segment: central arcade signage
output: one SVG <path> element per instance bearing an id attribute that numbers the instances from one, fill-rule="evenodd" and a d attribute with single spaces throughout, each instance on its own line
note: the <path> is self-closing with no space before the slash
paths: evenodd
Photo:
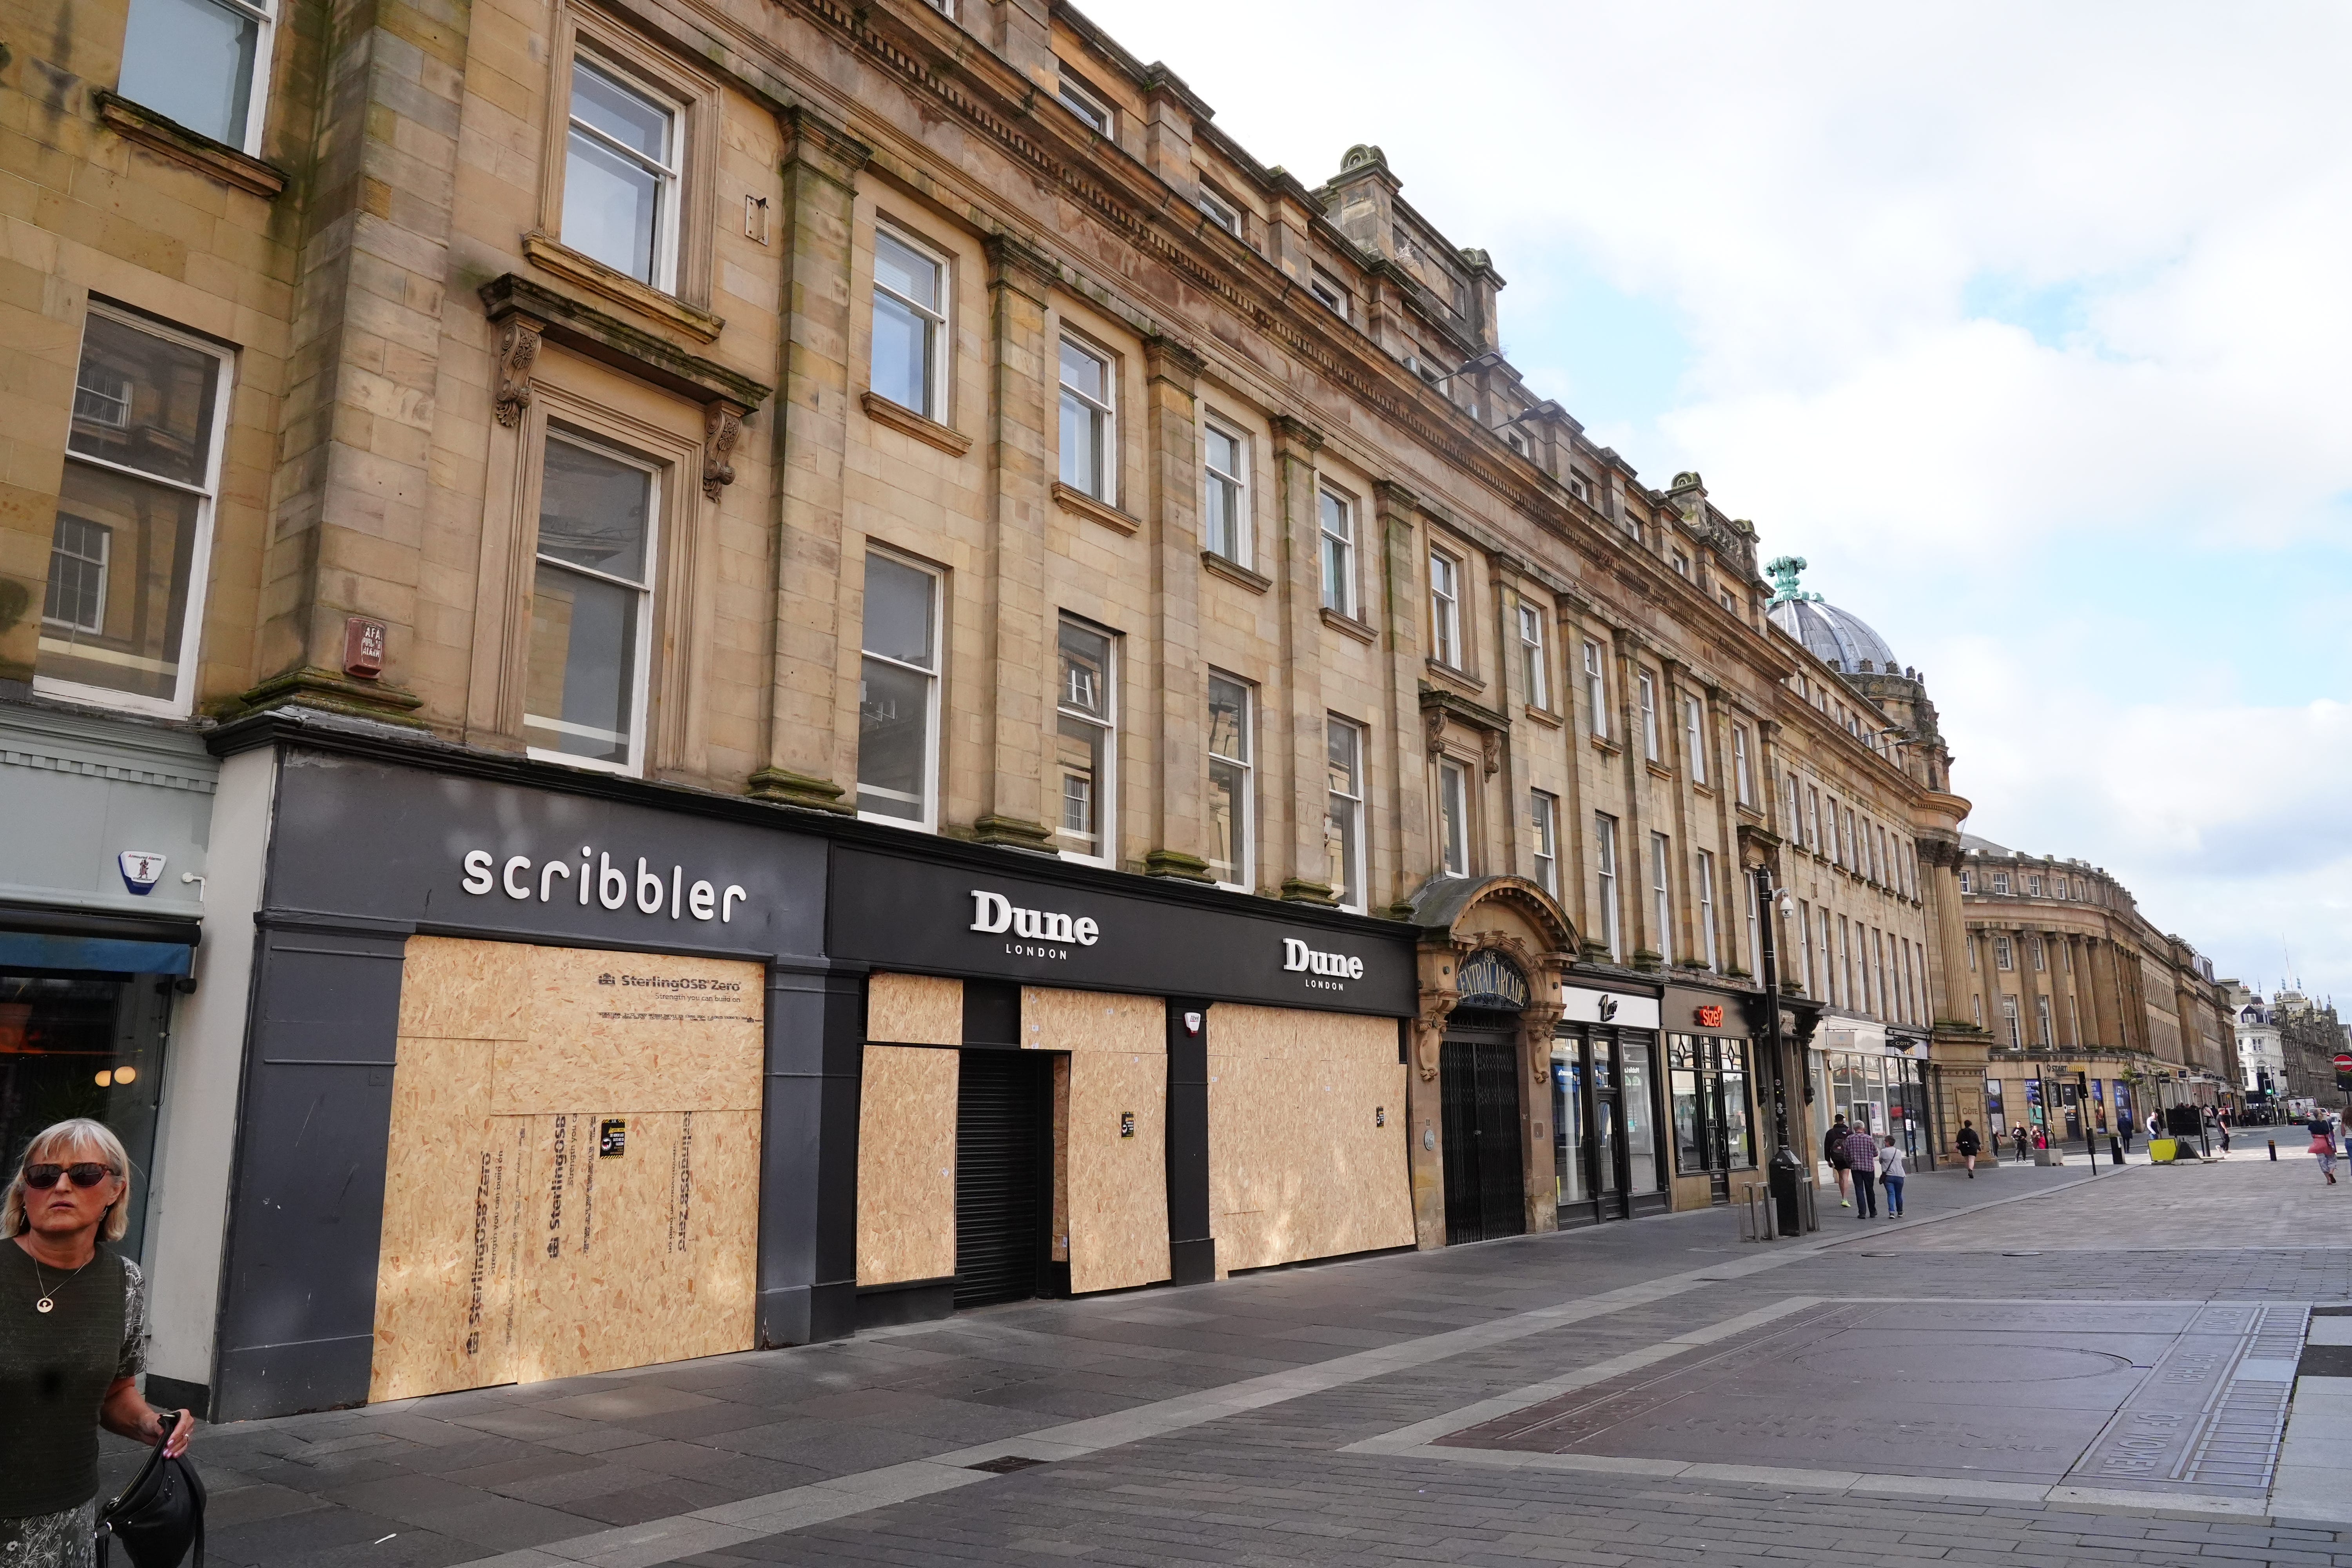
<path id="1" fill-rule="evenodd" d="M 1414 1008 L 1414 970 L 1409 937 L 1298 921 L 1247 910 L 1222 910 L 1191 903 L 916 859 L 881 851 L 836 848 L 828 951 L 884 968 L 1150 994 L 1208 996 L 1226 1000 L 1402 1016 Z"/>

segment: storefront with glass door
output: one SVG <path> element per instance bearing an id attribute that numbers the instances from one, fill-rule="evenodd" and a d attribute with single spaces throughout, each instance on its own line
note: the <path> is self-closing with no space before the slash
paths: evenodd
<path id="1" fill-rule="evenodd" d="M 1563 987 L 1563 1017 L 1556 1028 L 1551 1052 L 1551 1102 L 1559 1224 L 1562 1228 L 1667 1210 L 1671 1204 L 1659 1097 L 1659 997 L 1654 994 L 1583 987 L 1572 983 Z"/>
<path id="2" fill-rule="evenodd" d="M 1676 1208 L 1700 1207 L 1729 1200 L 1734 1176 L 1758 1167 L 1753 1043 L 1748 1037 L 1745 998 L 1679 986 L 1668 988 L 1664 999 L 1665 1079 Z"/>
<path id="3" fill-rule="evenodd" d="M 1927 1042 L 1870 1021 L 1825 1017 L 1817 1036 L 1825 1043 L 1812 1053 L 1813 1099 L 1823 1131 L 1839 1116 L 1881 1140 L 1898 1138 L 1916 1170 L 1931 1168 L 1934 1138 L 1927 1120 Z M 1988 1082 L 1987 1113 L 1998 1129 L 2004 1110 L 2011 1121 L 2021 1113 L 2013 1097 L 2002 1096 L 1998 1084 Z"/>

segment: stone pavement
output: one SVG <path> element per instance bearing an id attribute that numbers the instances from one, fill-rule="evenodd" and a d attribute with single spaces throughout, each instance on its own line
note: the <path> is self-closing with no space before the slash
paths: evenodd
<path id="1" fill-rule="evenodd" d="M 2021 1563 L 2352 1563 L 2352 1524 L 2285 1514 L 2243 1478 L 2277 1450 L 2277 1421 L 2221 1399 L 2284 1392 L 2278 1347 L 2235 1349 L 2238 1380 L 2185 1384 L 2226 1460 L 2207 1493 L 2158 1484 L 2135 1498 L 2062 1497 L 2032 1474 L 2032 1498 L 1916 1472 L 1967 1467 L 1917 1462 L 1944 1398 L 1902 1381 L 1909 1363 L 1822 1362 L 1818 1405 L 1853 1413 L 1852 1438 L 1880 1430 L 1890 1462 L 1828 1474 L 1771 1421 L 1717 1419 L 1705 1453 L 1622 1459 L 1620 1470 L 1490 1466 L 1394 1438 L 1422 1423 L 1655 1366 L 1671 1376 L 1772 1321 L 1858 1301 L 1886 1303 L 1899 1330 L 1960 1301 L 2006 1332 L 2051 1302 L 2138 1303 L 2175 1329 L 2198 1316 L 2170 1303 L 2277 1309 L 2300 1327 L 2304 1306 L 2352 1304 L 2352 1231 L 2306 1162 L 2239 1160 L 2180 1170 L 2014 1167 L 1913 1177 L 1906 1222 L 1864 1222 L 1831 1206 L 1815 1238 L 1743 1247 L 1726 1210 L 1077 1301 L 1022 1303 L 841 1342 L 205 1430 L 193 1451 L 214 1490 L 212 1552 L 230 1564 L 599 1564 L 1192 1563 L 1283 1564 L 1992 1561 Z M 2091 1423 L 2051 1424 L 2020 1405 L 2009 1468 L 2071 1461 Z M 2324 1471 L 2345 1416 L 2313 1416 L 2293 1475 Z M 1999 1408 L 1970 1443 L 2002 1448 Z M 2143 1374 L 2163 1344 L 2118 1350 Z"/>

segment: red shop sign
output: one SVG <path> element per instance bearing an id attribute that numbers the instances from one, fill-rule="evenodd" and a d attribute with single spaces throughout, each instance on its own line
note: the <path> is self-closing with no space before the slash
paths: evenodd
<path id="1" fill-rule="evenodd" d="M 1698 1026 L 1712 1028 L 1720 1027 L 1724 1021 L 1724 1008 L 1718 1005 L 1698 1006 L 1695 1011 L 1696 1021 Z"/>

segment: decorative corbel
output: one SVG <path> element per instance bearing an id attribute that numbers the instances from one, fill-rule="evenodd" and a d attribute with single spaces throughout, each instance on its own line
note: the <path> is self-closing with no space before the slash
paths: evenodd
<path id="1" fill-rule="evenodd" d="M 499 424 L 509 427 L 517 426 L 532 399 L 531 376 L 540 350 L 543 323 L 529 317 L 518 314 L 509 316 L 502 326 L 497 354 L 497 383 L 494 396 L 494 413 Z"/>
<path id="2" fill-rule="evenodd" d="M 706 442 L 702 473 L 702 489 L 708 500 L 718 501 L 721 489 L 734 481 L 735 471 L 728 458 L 738 442 L 745 411 L 739 406 L 723 401 L 715 401 L 706 405 Z"/>
<path id="3" fill-rule="evenodd" d="M 1500 760 L 1501 736 L 1493 730 L 1481 731 L 1484 775 L 1491 777 L 1498 772 Z"/>
<path id="4" fill-rule="evenodd" d="M 1424 720 L 1427 740 L 1427 754 L 1433 759 L 1441 755 L 1446 723 L 1444 709 L 1433 707 L 1424 711 Z"/>
<path id="5" fill-rule="evenodd" d="M 1434 1081 L 1438 1076 L 1442 1045 L 1447 1019 L 1459 999 L 1458 992 L 1450 988 L 1441 991 L 1423 991 L 1421 1011 L 1413 1021 L 1415 1066 L 1423 1081 Z"/>
<path id="6" fill-rule="evenodd" d="M 1554 1027 L 1564 1011 L 1562 1005 L 1535 1000 L 1521 1010 L 1520 1026 L 1534 1083 L 1542 1084 L 1550 1077 L 1550 1058 L 1549 1044 Z"/>

